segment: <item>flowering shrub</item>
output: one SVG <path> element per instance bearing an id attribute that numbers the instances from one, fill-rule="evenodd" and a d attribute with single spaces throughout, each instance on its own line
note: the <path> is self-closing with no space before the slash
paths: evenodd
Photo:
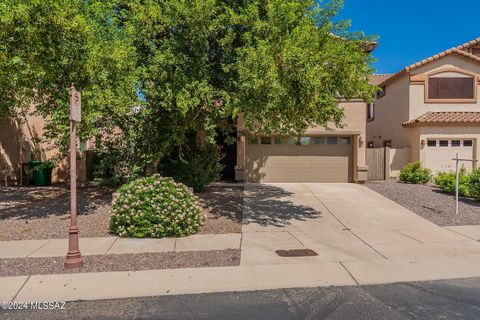
<path id="1" fill-rule="evenodd" d="M 113 202 L 110 223 L 111 232 L 120 236 L 140 238 L 148 237 L 157 238 L 169 236 L 186 236 L 198 232 L 199 228 L 203 223 L 203 216 L 197 203 L 199 199 L 189 192 L 186 186 L 169 178 L 154 175 L 149 177 L 137 179 L 120 187 Z"/>

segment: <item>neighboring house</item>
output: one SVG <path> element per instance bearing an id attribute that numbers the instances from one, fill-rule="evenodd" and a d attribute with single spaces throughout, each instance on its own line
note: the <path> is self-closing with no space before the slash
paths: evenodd
<path id="1" fill-rule="evenodd" d="M 46 141 L 44 135 L 45 119 L 39 116 L 27 115 L 25 119 L 21 121 L 7 117 L 0 122 L 0 185 L 12 185 L 27 184 L 27 172 L 28 162 L 32 160 L 38 160 L 42 161 L 54 159 L 58 154 L 58 150 Z M 52 182 L 66 181 L 68 178 L 68 168 L 65 161 L 60 161 L 53 170 L 52 175 Z M 78 174 L 80 182 L 84 180 L 85 170 L 83 163 L 83 158 L 79 157 Z"/>
<path id="2" fill-rule="evenodd" d="M 458 153 L 461 158 L 472 159 L 479 159 L 480 123 L 480 102 L 478 98 L 480 67 L 480 38 L 474 40 L 411 65 L 393 75 L 376 75 L 372 77 L 372 83 L 379 86 L 382 90 L 378 92 L 375 103 L 367 107 L 367 148 L 390 147 L 390 168 L 391 176 L 397 176 L 402 167 L 409 162 L 419 160 L 434 172 L 455 170 L 455 163 L 452 159 Z M 464 163 L 466 170 L 472 170 L 472 163 Z"/>
<path id="3" fill-rule="evenodd" d="M 14 183 L 18 184 L 20 179 L 20 173 L 23 163 L 23 170 L 27 162 L 35 158 L 38 160 L 46 160 L 51 154 L 47 150 L 48 148 L 41 142 L 41 138 L 45 122 L 41 117 L 28 116 L 26 121 L 18 121 L 11 118 L 4 119 L 0 125 L 0 180 L 2 185 L 5 183 Z"/>
<path id="4" fill-rule="evenodd" d="M 345 109 L 344 127 L 334 129 L 330 131 L 322 127 L 313 127 L 307 130 L 304 136 L 296 138 L 284 139 L 274 136 L 251 137 L 245 128 L 241 117 L 238 121 L 237 129 L 240 134 L 237 143 L 236 180 L 252 182 L 364 182 L 367 178 L 367 168 L 365 164 L 366 112 L 366 103 L 360 99 L 351 101 L 342 101 L 339 105 Z"/>

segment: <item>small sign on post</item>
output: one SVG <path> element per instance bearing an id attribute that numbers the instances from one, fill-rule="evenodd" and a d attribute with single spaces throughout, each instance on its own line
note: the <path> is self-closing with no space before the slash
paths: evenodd
<path id="1" fill-rule="evenodd" d="M 459 158 L 459 156 L 457 152 L 455 159 L 451 159 L 456 161 L 456 180 L 455 199 L 456 199 L 455 206 L 455 214 L 458 215 L 459 211 L 459 178 L 460 172 L 459 167 L 459 163 L 463 161 L 468 162 L 473 162 L 473 163 L 477 162 L 477 160 L 469 159 L 463 159 Z"/>
<path id="2" fill-rule="evenodd" d="M 64 265 L 65 269 L 69 269 L 78 268 L 83 266 L 83 259 L 80 252 L 79 245 L 79 238 L 78 234 L 79 232 L 77 224 L 77 205 L 76 182 L 77 178 L 76 161 L 77 142 L 76 131 L 76 123 L 81 121 L 81 95 L 72 84 L 70 91 L 70 126 L 71 130 L 70 135 L 70 184 L 71 198 L 70 205 L 71 223 L 69 229 L 69 240 L 68 251 Z"/>
<path id="3" fill-rule="evenodd" d="M 81 122 L 81 96 L 80 92 L 77 91 L 73 85 L 72 86 L 70 90 L 70 120 L 76 122 Z"/>

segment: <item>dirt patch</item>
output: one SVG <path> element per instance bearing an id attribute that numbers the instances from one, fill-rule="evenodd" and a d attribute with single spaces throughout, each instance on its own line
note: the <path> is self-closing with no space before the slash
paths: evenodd
<path id="1" fill-rule="evenodd" d="M 58 185 L 49 187 L 0 187 L 0 240 L 16 240 L 33 239 L 64 238 L 68 236 L 70 201 L 68 185 Z M 86 187 L 80 187 L 77 194 L 78 204 L 78 222 L 81 237 L 99 237 L 108 236 L 109 212 L 113 189 Z"/>
<path id="2" fill-rule="evenodd" d="M 0 187 L 0 240 L 15 240 L 65 238 L 68 236 L 69 216 L 70 205 L 69 190 L 67 185 L 58 185 L 49 187 Z M 243 187 L 233 185 L 231 186 L 213 186 L 198 195 L 206 217 L 206 223 L 199 232 L 204 234 L 227 233 L 241 233 L 243 194 Z M 90 187 L 80 187 L 78 191 L 78 223 L 81 237 L 101 237 L 110 236 L 109 231 L 110 208 L 112 199 L 113 189 Z"/>
<path id="3" fill-rule="evenodd" d="M 366 182 L 366 186 L 403 206 L 426 219 L 440 226 L 480 225 L 480 203 L 468 198 L 460 198 L 459 203 L 459 214 L 455 216 L 455 200 L 453 196 L 444 193 L 437 187 L 431 184 L 423 185 L 406 184 L 392 180 L 378 182 Z"/>
<path id="4" fill-rule="evenodd" d="M 84 256 L 84 267 L 77 269 L 64 270 L 64 257 L 15 258 L 11 259 L 0 259 L 0 277 L 28 275 L 60 274 L 65 273 L 105 272 L 122 271 L 133 271 L 166 269 L 189 268 L 232 266 L 238 266 L 240 262 L 240 249 L 230 249 L 226 250 L 199 251 L 181 252 L 152 253 L 132 254 L 118 254 Z"/>

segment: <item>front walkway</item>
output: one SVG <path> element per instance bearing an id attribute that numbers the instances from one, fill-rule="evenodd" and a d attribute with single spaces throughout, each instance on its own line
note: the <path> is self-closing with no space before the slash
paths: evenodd
<path id="1" fill-rule="evenodd" d="M 240 249 L 241 234 L 237 233 L 231 234 L 199 234 L 183 238 L 141 239 L 122 238 L 114 237 L 84 238 L 80 238 L 79 244 L 82 255 L 134 254 L 139 253 L 148 253 L 171 252 L 194 251 L 224 250 L 229 249 Z M 65 257 L 68 250 L 68 239 L 48 239 L 46 240 L 32 240 L 0 241 L 0 258 L 53 257 Z"/>
<path id="2" fill-rule="evenodd" d="M 131 272 L 114 272 L 31 276 L 0 278 L 0 300 L 33 301 L 57 301 L 85 299 L 89 300 L 144 296 L 303 287 L 336 286 L 475 277 L 480 276 L 480 244 L 462 230 L 450 230 L 436 226 L 388 199 L 363 186 L 352 184 L 272 184 L 268 185 L 246 185 L 245 193 L 243 234 L 241 240 L 242 257 L 240 266 L 228 267 L 155 270 Z M 280 258 L 274 250 L 296 249 L 307 248 L 318 252 L 318 257 Z M 224 242 L 219 238 L 209 242 L 216 245 Z"/>

